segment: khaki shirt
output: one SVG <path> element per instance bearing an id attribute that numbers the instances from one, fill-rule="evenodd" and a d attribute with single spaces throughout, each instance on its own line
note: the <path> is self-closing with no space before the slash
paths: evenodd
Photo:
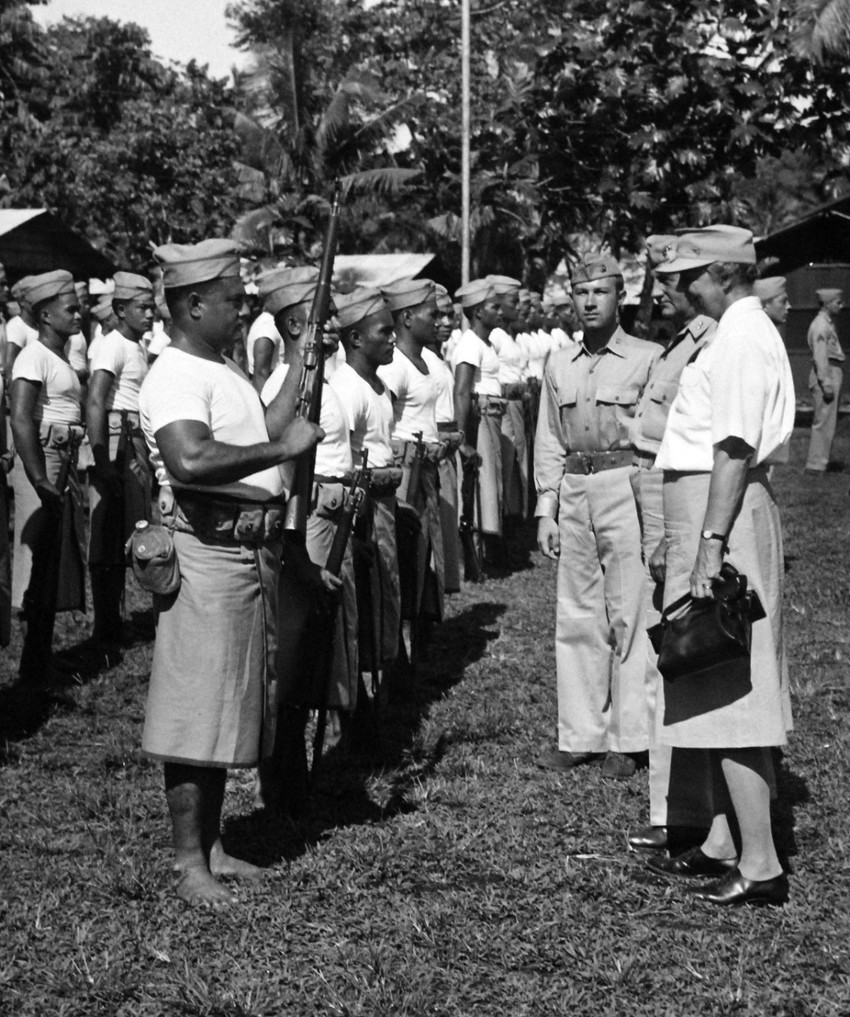
<path id="1" fill-rule="evenodd" d="M 819 380 L 828 382 L 830 377 L 829 372 L 829 361 L 844 362 L 845 356 L 840 345 L 834 323 L 827 313 L 822 309 L 815 317 L 809 327 L 807 339 L 813 355 L 813 364 L 815 372 Z"/>
<path id="2" fill-rule="evenodd" d="M 681 373 L 696 351 L 706 345 L 714 335 L 717 325 L 714 319 L 700 315 L 691 320 L 677 335 L 660 356 L 652 372 L 648 383 L 642 394 L 631 428 L 631 440 L 636 449 L 643 452 L 657 454 L 663 437 L 671 404 L 678 391 Z"/>
<path id="3" fill-rule="evenodd" d="M 535 515 L 556 518 L 558 509 L 558 494 L 567 454 L 575 452 L 589 453 L 631 448 L 630 426 L 650 374 L 662 351 L 659 345 L 628 335 L 619 326 L 606 345 L 593 355 L 583 343 L 550 354 L 544 374 L 534 451 L 535 477 L 538 497 Z"/>

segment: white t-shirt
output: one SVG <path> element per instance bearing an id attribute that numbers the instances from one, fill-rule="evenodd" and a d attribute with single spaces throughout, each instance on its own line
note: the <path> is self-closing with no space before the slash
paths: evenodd
<path id="1" fill-rule="evenodd" d="M 7 342 L 11 343 L 21 349 L 38 340 L 39 334 L 38 330 L 28 325 L 19 315 L 9 320 L 6 326 Z M 84 371 L 88 370 L 87 353 L 87 345 L 81 332 L 69 337 L 65 345 L 65 354 L 74 371 Z"/>
<path id="2" fill-rule="evenodd" d="M 437 398 L 435 410 L 437 424 L 455 422 L 454 401 L 454 376 L 448 364 L 431 350 L 426 348 L 422 355 L 434 380 L 437 390 Z"/>
<path id="3" fill-rule="evenodd" d="M 21 349 L 25 348 L 30 342 L 35 342 L 38 338 L 38 330 L 30 326 L 19 315 L 10 319 L 6 324 L 6 333 L 7 343 L 14 345 Z"/>
<path id="4" fill-rule="evenodd" d="M 341 477 L 352 469 L 352 456 L 347 415 L 338 396 L 327 382 L 322 388 L 322 397 L 320 417 L 320 425 L 325 433 L 325 437 L 316 448 L 315 473 L 322 476 L 333 477 Z M 268 406 L 278 394 L 288 373 L 290 365 L 283 362 L 275 369 L 264 384 L 261 395 L 263 403 Z"/>
<path id="5" fill-rule="evenodd" d="M 50 350 L 43 343 L 36 340 L 28 344 L 17 357 L 13 366 L 12 381 L 20 378 L 40 384 L 33 420 L 50 423 L 78 424 L 82 421 L 81 403 L 81 386 L 77 374 L 67 361 Z"/>
<path id="6" fill-rule="evenodd" d="M 141 424 L 159 482 L 178 488 L 182 486 L 168 473 L 157 445 L 156 433 L 169 424 L 184 420 L 198 421 L 207 425 L 215 441 L 238 447 L 269 442 L 263 406 L 257 393 L 247 378 L 233 362 L 225 359 L 223 363 L 205 360 L 168 345 L 151 367 L 141 387 L 139 401 Z M 199 485 L 193 489 L 259 500 L 277 497 L 284 491 L 284 476 L 279 465 L 266 469 L 229 484 Z"/>
<path id="7" fill-rule="evenodd" d="M 422 374 L 406 355 L 396 347 L 391 364 L 378 367 L 378 375 L 387 386 L 393 396 L 394 418 L 393 437 L 401 440 L 410 441 L 416 440 L 417 433 L 421 431 L 423 442 L 436 443 L 439 439 L 436 420 L 437 385 L 430 373 Z"/>
<path id="8" fill-rule="evenodd" d="M 97 346 L 90 363 L 92 373 L 99 370 L 105 370 L 114 377 L 114 382 L 110 389 L 106 403 L 107 410 L 120 410 L 137 411 L 141 385 L 148 372 L 147 358 L 139 343 L 129 340 L 116 329 L 95 341 Z"/>
<path id="9" fill-rule="evenodd" d="M 501 328 L 495 328 L 489 336 L 490 343 L 496 351 L 499 361 L 499 379 L 502 385 L 519 384 L 524 382 L 526 378 L 527 363 L 526 358 L 518 344 L 508 332 Z"/>
<path id="10" fill-rule="evenodd" d="M 792 374 L 784 344 L 776 328 L 763 310 L 759 297 L 749 296 L 734 302 L 721 317 L 714 340 L 700 351 L 681 373 L 677 394 L 671 406 L 656 463 L 658 469 L 711 472 L 714 460 L 714 446 L 731 437 L 740 438 L 756 451 L 751 465 L 786 462 L 795 414 L 795 398 Z"/>
<path id="11" fill-rule="evenodd" d="M 461 338 L 455 350 L 455 369 L 462 363 L 471 364 L 475 369 L 473 388 L 475 395 L 501 396 L 501 383 L 499 379 L 499 358 L 494 347 L 485 342 L 469 328 Z"/>
<path id="12" fill-rule="evenodd" d="M 82 333 L 78 333 L 69 337 L 65 346 L 65 352 L 70 364 L 75 371 L 82 372 L 88 372 L 87 343 Z"/>
<path id="13" fill-rule="evenodd" d="M 261 338 L 269 340 L 274 346 L 270 364 L 272 372 L 283 362 L 283 339 L 275 325 L 274 316 L 268 312 L 261 312 L 250 326 L 245 343 L 249 372 L 252 376 L 255 370 L 254 363 L 254 348 L 257 340 Z"/>
<path id="14" fill-rule="evenodd" d="M 552 352 L 573 346 L 575 341 L 574 339 L 570 337 L 566 331 L 558 326 L 555 326 L 551 332 L 552 346 Z"/>
<path id="15" fill-rule="evenodd" d="M 351 445 L 359 460 L 359 454 L 364 449 L 368 450 L 368 462 L 371 467 L 380 468 L 393 465 L 391 438 L 394 416 L 391 397 L 387 386 L 380 394 L 348 364 L 340 364 L 329 384 L 339 397 L 341 405 L 346 415 L 351 438 Z"/>

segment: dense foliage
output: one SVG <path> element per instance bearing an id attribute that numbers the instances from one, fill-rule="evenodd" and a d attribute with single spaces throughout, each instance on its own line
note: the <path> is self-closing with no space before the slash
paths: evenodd
<path id="1" fill-rule="evenodd" d="M 349 190 L 340 248 L 347 251 L 440 250 L 448 264 L 458 262 L 460 199 L 460 21 L 458 5 L 441 0 L 280 0 L 234 0 L 227 9 L 237 42 L 252 53 L 254 68 L 230 85 L 212 80 L 200 68 L 168 69 L 152 59 L 147 35 L 137 27 L 103 19 L 70 20 L 41 31 L 22 0 L 0 0 L 0 155 L 8 186 L 0 179 L 0 202 L 48 206 L 122 262 L 139 262 L 149 243 L 232 229 L 259 253 L 313 256 L 332 179 L 341 176 Z M 527 272 L 531 263 L 553 267 L 577 232 L 593 232 L 613 245 L 636 249 L 648 231 L 720 219 L 768 230 L 844 191 L 850 152 L 850 67 L 838 58 L 815 66 L 799 41 L 816 5 L 783 0 L 653 3 L 643 0 L 542 0 L 532 7 L 517 0 L 477 0 L 472 9 L 472 181 L 473 271 Z"/>
<path id="2" fill-rule="evenodd" d="M 237 210 L 235 158 L 238 147 L 224 84 L 212 80 L 193 63 L 183 71 L 166 68 L 152 58 L 148 36 L 140 27 L 103 18 L 68 19 L 44 31 L 37 29 L 26 6 L 5 0 L 0 10 L 0 77 L 0 154 L 10 190 L 6 202 L 17 207 L 48 207 L 122 266 L 143 266 L 149 259 L 150 245 L 168 240 L 189 241 L 229 230 Z"/>

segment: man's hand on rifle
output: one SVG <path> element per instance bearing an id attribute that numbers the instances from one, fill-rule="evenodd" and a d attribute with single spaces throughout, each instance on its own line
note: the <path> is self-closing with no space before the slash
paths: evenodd
<path id="1" fill-rule="evenodd" d="M 56 486 L 46 478 L 35 484 L 35 489 L 45 509 L 57 512 L 61 510 L 62 502 L 62 495 Z"/>
<path id="2" fill-rule="evenodd" d="M 474 447 L 464 442 L 459 448 L 460 454 L 465 463 L 469 461 L 473 462 L 476 465 L 481 465 L 481 458 Z"/>
<path id="3" fill-rule="evenodd" d="M 282 452 L 281 461 L 294 459 L 310 451 L 324 439 L 325 433 L 321 427 L 301 417 L 296 417 L 285 428 L 278 443 Z"/>

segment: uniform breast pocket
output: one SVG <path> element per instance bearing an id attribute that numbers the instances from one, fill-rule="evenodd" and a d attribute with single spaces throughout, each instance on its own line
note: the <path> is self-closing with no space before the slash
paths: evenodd
<path id="1" fill-rule="evenodd" d="M 559 388 L 557 392 L 558 404 L 562 409 L 569 409 L 576 405 L 578 396 L 577 392 L 577 388 Z"/>
<path id="2" fill-rule="evenodd" d="M 651 386 L 650 397 L 651 401 L 664 407 L 669 407 L 675 397 L 678 390 L 678 382 L 657 382 Z"/>
<path id="3" fill-rule="evenodd" d="M 638 386 L 620 385 L 622 386 L 601 386 L 597 389 L 596 400 L 597 404 L 624 407 L 634 407 L 638 400 L 640 390 Z"/>

